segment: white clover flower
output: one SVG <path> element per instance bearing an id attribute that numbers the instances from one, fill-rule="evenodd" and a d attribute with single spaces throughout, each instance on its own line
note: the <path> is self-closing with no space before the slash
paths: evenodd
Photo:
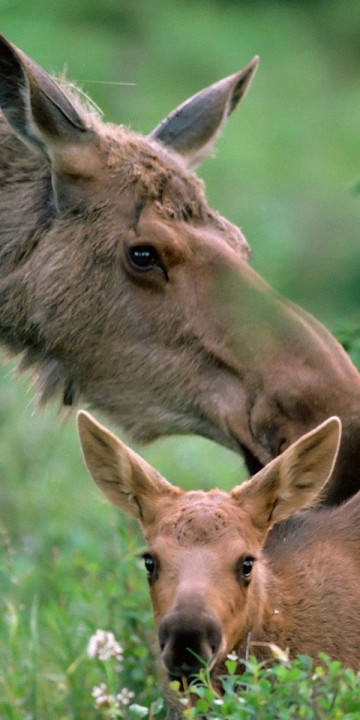
<path id="1" fill-rule="evenodd" d="M 117 641 L 113 632 L 98 629 L 90 638 L 88 643 L 87 650 L 88 657 L 92 659 L 96 658 L 105 661 L 112 658 L 122 662 L 123 658 L 123 648 Z"/>
<path id="2" fill-rule="evenodd" d="M 95 707 L 99 709 L 110 706 L 113 700 L 113 696 L 109 695 L 107 687 L 105 683 L 101 683 L 100 685 L 94 686 L 92 691 L 92 695 L 95 701 Z"/>
<path id="3" fill-rule="evenodd" d="M 105 683 L 101 683 L 100 685 L 96 686 L 93 687 L 92 692 L 92 696 L 95 698 L 102 694 L 104 694 L 107 692 L 107 688 Z"/>
<path id="4" fill-rule="evenodd" d="M 125 687 L 116 695 L 116 698 L 117 702 L 121 705 L 128 705 L 130 701 L 134 698 L 134 692 Z"/>

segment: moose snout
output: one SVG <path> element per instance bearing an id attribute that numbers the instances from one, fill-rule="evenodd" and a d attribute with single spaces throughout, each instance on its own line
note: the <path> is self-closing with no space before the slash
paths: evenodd
<path id="1" fill-rule="evenodd" d="M 217 654 L 221 643 L 222 635 L 220 624 L 213 615 L 202 610 L 198 608 L 183 608 L 170 612 L 164 617 L 159 626 L 159 641 L 161 653 L 161 657 L 170 677 L 188 677 L 198 672 L 204 663 L 208 661 Z"/>

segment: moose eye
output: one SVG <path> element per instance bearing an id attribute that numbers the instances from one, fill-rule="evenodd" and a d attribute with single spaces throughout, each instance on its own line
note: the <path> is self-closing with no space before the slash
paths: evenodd
<path id="1" fill-rule="evenodd" d="M 255 558 L 251 556 L 247 556 L 241 560 L 240 567 L 240 578 L 246 585 L 250 582 L 253 566 L 254 566 Z"/>
<path id="2" fill-rule="evenodd" d="M 129 269 L 136 273 L 135 279 L 140 273 L 143 275 L 149 274 L 147 279 L 152 282 L 162 280 L 168 281 L 169 280 L 166 268 L 158 252 L 154 246 L 150 244 L 140 244 L 136 245 L 127 246 L 125 253 L 127 262 Z"/>
<path id="3" fill-rule="evenodd" d="M 128 247 L 127 252 L 129 262 L 133 269 L 143 271 L 151 270 L 154 266 L 160 266 L 159 256 L 157 250 L 150 244 L 136 245 Z"/>
<path id="4" fill-rule="evenodd" d="M 151 555 L 147 553 L 145 553 L 143 557 L 145 568 L 147 572 L 148 578 L 149 580 L 153 580 L 156 572 L 156 565 L 155 561 Z"/>

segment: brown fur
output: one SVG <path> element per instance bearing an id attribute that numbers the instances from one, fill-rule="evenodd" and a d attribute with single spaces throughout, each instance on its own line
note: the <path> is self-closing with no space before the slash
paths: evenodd
<path id="1" fill-rule="evenodd" d="M 305 653 L 315 657 L 322 651 L 356 669 L 360 663 L 360 637 L 357 631 L 360 620 L 360 494 L 337 508 L 305 509 L 317 500 L 331 472 L 338 450 L 340 438 L 340 421 L 336 418 L 330 419 L 297 441 L 250 480 L 228 493 L 219 490 L 184 492 L 169 484 L 138 456 L 85 413 L 79 413 L 79 431 L 85 461 L 94 480 L 107 497 L 124 512 L 133 514 L 140 522 L 147 544 L 146 556 L 155 565 L 149 576 L 150 592 L 155 621 L 158 627 L 161 656 L 170 677 L 189 676 L 199 669 L 200 663 L 193 653 L 210 662 L 214 678 L 223 670 L 224 659 L 231 650 L 243 657 L 247 646 L 261 659 L 272 657 L 267 643 L 275 643 L 292 654 Z M 245 571 L 249 558 L 254 561 L 248 578 Z"/>
<path id="2" fill-rule="evenodd" d="M 31 367 L 37 375 L 40 400 L 44 402 L 59 392 L 65 405 L 72 405 L 82 399 L 109 414 L 137 440 L 149 440 L 168 433 L 197 433 L 243 453 L 251 471 L 256 471 L 300 436 L 333 413 L 341 417 L 344 426 L 343 443 L 332 483 L 328 484 L 326 502 L 337 502 L 358 490 L 360 410 L 360 377 L 341 347 L 316 320 L 276 295 L 247 264 L 248 246 L 240 231 L 207 205 L 201 182 L 190 171 L 210 149 L 230 113 L 244 93 L 254 73 L 256 62 L 196 95 L 170 115 L 147 139 L 122 127 L 104 123 L 63 84 L 62 89 L 25 55 L 0 39 L 0 102 L 4 115 L 0 120 L 0 341 L 10 352 L 21 354 L 21 369 Z M 157 262 L 145 272 L 130 265 L 127 248 L 146 245 L 157 252 Z"/>

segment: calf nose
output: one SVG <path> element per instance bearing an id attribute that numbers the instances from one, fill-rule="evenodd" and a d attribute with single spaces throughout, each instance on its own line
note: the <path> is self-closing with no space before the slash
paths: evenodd
<path id="1" fill-rule="evenodd" d="M 159 626 L 159 641 L 162 659 L 170 677 L 188 677 L 198 672 L 202 666 L 216 654 L 220 646 L 222 635 L 220 625 L 214 616 L 197 608 L 181 608 L 170 613 L 164 617 Z"/>

